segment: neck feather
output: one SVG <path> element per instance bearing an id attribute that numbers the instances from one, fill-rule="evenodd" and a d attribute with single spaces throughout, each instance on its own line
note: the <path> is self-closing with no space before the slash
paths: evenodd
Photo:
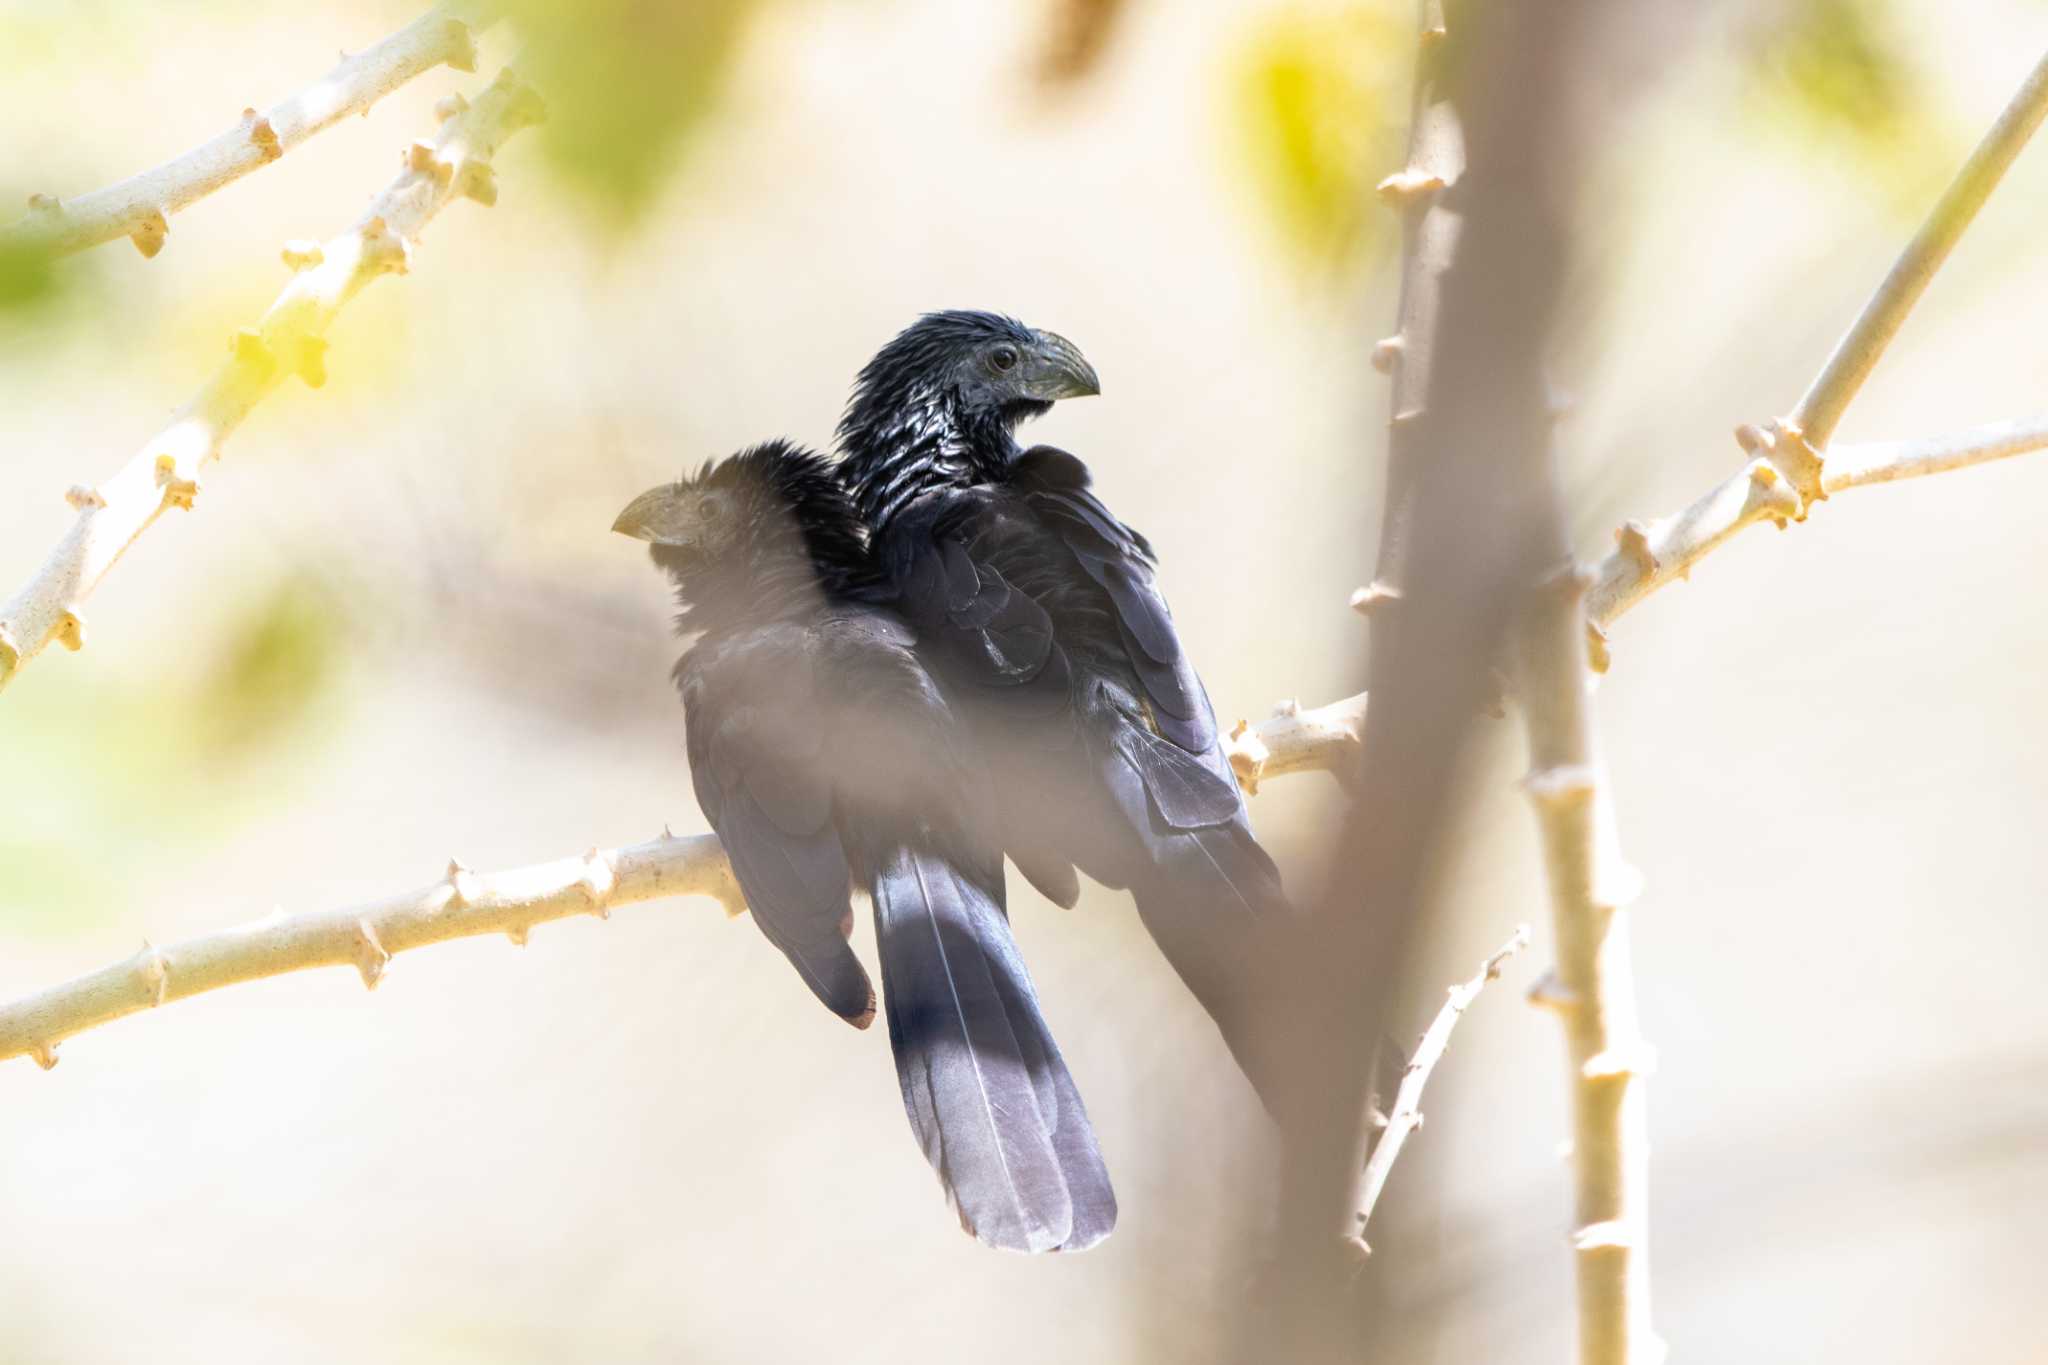
<path id="1" fill-rule="evenodd" d="M 938 488 L 963 487 L 999 480 L 1017 450 L 1011 423 L 998 414 L 963 413 L 956 394 L 928 387 L 891 398 L 872 394 L 861 396 L 840 426 L 841 472 L 863 520 L 873 530 L 883 529 L 914 497 Z"/>

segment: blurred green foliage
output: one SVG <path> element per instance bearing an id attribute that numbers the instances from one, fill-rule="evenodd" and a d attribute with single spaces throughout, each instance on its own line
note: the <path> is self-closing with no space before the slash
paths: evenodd
<path id="1" fill-rule="evenodd" d="M 219 749 L 244 751 L 269 744 L 302 726 L 335 677 L 342 662 L 343 617 L 335 596 L 307 577 L 293 577 L 274 586 L 235 625 L 197 690 L 196 705 L 201 726 Z"/>
<path id="2" fill-rule="evenodd" d="M 1353 267 L 1371 262 L 1384 242 L 1385 216 L 1377 210 L 1372 186 L 1398 163 L 1416 46 L 1412 15 L 1375 0 L 1342 3 L 1280 7 L 1260 19 L 1238 55 L 1233 83 L 1237 117 L 1262 199 L 1281 238 L 1302 263 L 1317 267 Z"/>
<path id="3" fill-rule="evenodd" d="M 752 16 L 765 6 L 761 0 L 510 0 L 509 8 L 524 39 L 523 68 L 548 99 L 549 117 L 539 132 L 551 165 L 620 227 L 630 227 L 652 204 L 684 153 L 690 134 L 714 106 Z"/>
<path id="4" fill-rule="evenodd" d="M 1859 170 L 1875 178 L 1904 214 L 1918 214 L 1930 183 L 1946 177 L 1957 159 L 1957 141 L 1898 31 L 1887 0 L 1791 0 L 1770 10 L 1751 37 L 1749 110 L 1770 133 L 1781 135 L 1788 127 L 1802 134 L 1814 150 L 1825 156 L 1854 155 Z"/>
<path id="5" fill-rule="evenodd" d="M 1879 5 L 1870 0 L 1805 0 L 1786 8 L 1784 23 L 1765 49 L 1780 81 L 1810 116 L 1852 136 L 1877 140 L 1895 137 L 1915 99 L 1914 83 L 1900 56 L 1880 27 Z"/>
<path id="6" fill-rule="evenodd" d="M 49 303 L 57 294 L 58 278 L 49 253 L 30 247 L 0 242 L 0 313 L 36 307 Z"/>
<path id="7" fill-rule="evenodd" d="M 0 726 L 0 753 L 24 771 L 89 775 L 86 780 L 45 783 L 33 804 L 13 812 L 0 830 L 0 916 L 17 929 L 62 935 L 115 917 L 165 871 L 164 861 L 197 855 L 267 813 L 313 775 L 307 762 L 339 728 L 338 685 L 346 671 L 350 625 L 331 591 L 310 577 L 293 577 L 269 587 L 228 620 L 201 669 L 122 677 L 92 667 L 93 656 L 50 658 L 8 692 Z"/>

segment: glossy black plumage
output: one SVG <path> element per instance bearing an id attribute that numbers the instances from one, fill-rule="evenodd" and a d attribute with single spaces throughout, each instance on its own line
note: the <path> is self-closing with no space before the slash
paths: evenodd
<path id="1" fill-rule="evenodd" d="M 1012 431 L 1058 398 L 1096 392 L 1095 373 L 1066 340 L 989 313 L 929 314 L 893 341 L 863 371 L 840 429 L 841 471 L 867 522 L 877 575 L 921 635 L 922 647 L 973 724 L 997 773 L 1004 845 L 1041 891 L 1071 904 L 1075 866 L 1108 885 L 1131 888 L 1148 931 L 1218 1024 L 1240 1064 L 1272 1105 L 1271 1075 L 1254 1035 L 1269 917 L 1287 909 L 1277 869 L 1252 834 L 1244 803 L 1221 747 L 1212 708 L 1155 581 L 1152 546 L 1102 504 L 1080 459 L 1050 447 L 1020 448 Z"/>
<path id="2" fill-rule="evenodd" d="M 1078 1092 L 1047 1026 L 1005 917 L 1001 858 L 988 779 L 967 733 L 917 655 L 910 627 L 872 599 L 857 515 L 828 466 L 815 456 L 778 443 L 755 448 L 634 500 L 614 528 L 650 540 L 653 558 L 677 583 L 680 631 L 700 635 L 677 664 L 694 786 L 761 928 L 832 1012 L 864 1028 L 874 1015 L 874 991 L 849 942 L 852 883 L 866 887 L 874 900 L 886 1011 L 905 1107 L 919 1141 L 968 1230 L 988 1244 L 1021 1251 L 1080 1250 L 1105 1237 L 1115 1222 L 1115 1197 Z"/>

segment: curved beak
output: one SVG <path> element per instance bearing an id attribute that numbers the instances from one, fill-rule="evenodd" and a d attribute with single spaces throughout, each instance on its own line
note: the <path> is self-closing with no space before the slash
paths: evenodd
<path id="1" fill-rule="evenodd" d="M 671 528 L 672 518 L 665 515 L 673 505 L 673 491 L 667 484 L 645 492 L 634 499 L 618 514 L 611 528 L 614 532 L 654 544 L 681 544 L 685 538 L 677 536 Z"/>
<path id="2" fill-rule="evenodd" d="M 1037 334 L 1039 344 L 1023 382 L 1026 395 L 1035 400 L 1050 402 L 1071 398 L 1097 395 L 1101 392 L 1097 373 L 1072 342 L 1054 333 L 1040 330 Z"/>

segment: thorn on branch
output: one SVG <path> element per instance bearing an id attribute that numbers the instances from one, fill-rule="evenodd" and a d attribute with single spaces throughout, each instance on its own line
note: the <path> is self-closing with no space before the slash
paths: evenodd
<path id="1" fill-rule="evenodd" d="M 1748 467 L 1749 482 L 1748 497 L 1751 503 L 1765 510 L 1765 514 L 1782 530 L 1790 521 L 1802 515 L 1799 495 L 1785 483 L 1777 468 L 1767 459 L 1757 458 Z"/>
<path id="2" fill-rule="evenodd" d="M 296 274 L 315 268 L 324 262 L 324 253 L 320 242 L 306 239 L 293 239 L 285 243 L 281 252 L 283 263 Z"/>
<path id="3" fill-rule="evenodd" d="M 1527 994 L 1527 1000 L 1532 1006 L 1561 1013 L 1577 1008 L 1581 1002 L 1577 994 L 1566 988 L 1554 969 L 1546 969 L 1531 986 Z"/>
<path id="4" fill-rule="evenodd" d="M 366 988 L 374 990 L 382 978 L 391 956 L 382 944 L 373 926 L 367 918 L 358 918 L 355 924 L 354 941 L 354 960 Z"/>
<path id="5" fill-rule="evenodd" d="M 76 652 L 82 649 L 85 643 L 85 622 L 74 610 L 67 609 L 62 614 L 52 632 L 52 638 L 69 652 Z"/>
<path id="6" fill-rule="evenodd" d="M 1790 520 L 1803 522 L 1814 502 L 1825 500 L 1828 495 L 1824 486 L 1824 457 L 1806 439 L 1801 429 L 1787 419 L 1776 419 L 1762 427 L 1746 423 L 1735 429 L 1737 443 L 1749 454 L 1771 465 L 1776 475 L 1789 483 L 1797 506 L 1789 515 Z"/>
<path id="7" fill-rule="evenodd" d="M 1433 196 L 1446 187 L 1447 181 L 1440 174 L 1411 167 L 1400 170 L 1384 178 L 1376 187 L 1376 191 L 1383 201 L 1396 208 L 1409 209 L 1426 205 Z"/>
<path id="8" fill-rule="evenodd" d="M 1631 520 L 1616 530 L 1615 539 L 1622 553 L 1634 563 L 1644 578 L 1652 577 L 1661 566 L 1649 543 L 1648 529 L 1639 521 Z"/>
<path id="9" fill-rule="evenodd" d="M 164 491 L 164 498 L 167 505 L 190 510 L 201 488 L 201 483 L 196 476 L 186 477 L 180 475 L 176 456 L 166 453 L 156 456 L 155 465 L 156 482 Z"/>
<path id="10" fill-rule="evenodd" d="M 1399 590 L 1376 579 L 1373 583 L 1355 590 L 1350 596 L 1349 605 L 1354 612 L 1369 618 L 1376 612 L 1387 606 L 1400 600 L 1402 595 Z"/>
<path id="11" fill-rule="evenodd" d="M 1646 1042 L 1631 1050 L 1611 1049 L 1588 1058 L 1581 1066 L 1581 1076 L 1590 1082 L 1622 1081 L 1644 1078 L 1654 1074 L 1656 1067 L 1656 1053 Z"/>
<path id="12" fill-rule="evenodd" d="M 229 350 L 235 362 L 249 369 L 259 378 L 267 377 L 276 367 L 276 358 L 259 329 L 241 328 L 230 337 Z"/>
<path id="13" fill-rule="evenodd" d="M 546 103 L 533 88 L 523 82 L 511 66 L 506 66 L 495 79 L 492 88 L 506 95 L 509 101 L 502 121 L 508 132 L 544 122 L 547 115 Z"/>
<path id="14" fill-rule="evenodd" d="M 1240 719 L 1229 734 L 1230 744 L 1228 754 L 1233 773 L 1241 788 L 1249 795 L 1257 794 L 1259 779 L 1270 756 L 1270 750 L 1246 720 Z"/>
<path id="15" fill-rule="evenodd" d="M 1598 622 L 1588 617 L 1585 622 L 1586 627 L 1589 668 L 1596 674 L 1605 674 L 1611 666 L 1611 653 L 1608 646 L 1609 637 L 1606 628 Z"/>
<path id="16" fill-rule="evenodd" d="M 444 28 L 451 51 L 443 60 L 450 68 L 464 73 L 474 73 L 477 66 L 477 51 L 472 31 L 468 23 L 458 18 L 450 18 L 445 21 Z"/>
<path id="17" fill-rule="evenodd" d="M 166 1000 L 169 983 L 169 971 L 167 959 L 145 937 L 139 951 L 136 970 L 139 981 L 150 994 L 152 1007 L 161 1006 Z"/>
<path id="18" fill-rule="evenodd" d="M 456 179 L 456 192 L 486 207 L 494 206 L 499 198 L 494 168 L 491 162 L 482 158 L 473 158 L 464 163 Z"/>
<path id="19" fill-rule="evenodd" d="M 471 869 L 457 859 L 451 858 L 447 866 L 445 878 L 451 893 L 448 904 L 455 909 L 474 904 L 476 890 L 475 879 Z"/>
<path id="20" fill-rule="evenodd" d="M 27 198 L 27 209 L 47 226 L 63 216 L 63 206 L 61 200 L 56 196 L 39 193 L 30 193 Z"/>
<path id="21" fill-rule="evenodd" d="M 1617 1219 L 1582 1226 L 1574 1231 L 1571 1238 L 1573 1250 L 1580 1253 L 1588 1253 L 1632 1249 L 1635 1239 L 1627 1224 Z"/>
<path id="22" fill-rule="evenodd" d="M 309 388 L 321 388 L 327 380 L 326 357 L 330 344 L 326 338 L 318 336 L 302 336 L 294 339 L 288 372 L 297 374 Z"/>
<path id="23" fill-rule="evenodd" d="M 243 117 L 248 124 L 248 139 L 257 148 L 265 161 L 275 160 L 283 154 L 283 149 L 276 133 L 268 119 L 253 108 L 244 108 Z"/>
<path id="24" fill-rule="evenodd" d="M 432 110 L 437 120 L 444 123 L 466 111 L 470 106 L 466 98 L 459 91 L 448 95 L 437 101 Z"/>
<path id="25" fill-rule="evenodd" d="M 429 177 L 437 185 L 446 185 L 453 174 L 453 166 L 439 157 L 433 145 L 423 140 L 415 140 L 404 149 L 401 160 L 405 168 L 411 172 Z"/>
<path id="26" fill-rule="evenodd" d="M 72 485 L 65 493 L 65 500 L 74 510 L 82 512 L 105 507 L 107 503 L 105 497 L 95 488 L 84 485 Z"/>
<path id="27" fill-rule="evenodd" d="M 530 926 L 520 925 L 506 929 L 506 936 L 513 946 L 523 948 L 528 945 Z"/>
<path id="28" fill-rule="evenodd" d="M 1547 807 L 1557 807 L 1590 801 L 1594 795 L 1597 775 L 1590 766 L 1565 764 L 1532 771 L 1522 781 L 1523 790 L 1536 802 Z"/>
<path id="29" fill-rule="evenodd" d="M 40 1068 L 45 1071 L 52 1069 L 58 1062 L 57 1043 L 31 1043 L 29 1054 Z"/>
<path id="30" fill-rule="evenodd" d="M 4 623 L 0 623 L 0 679 L 12 673 L 19 664 L 21 654 L 17 640 Z"/>
<path id="31" fill-rule="evenodd" d="M 389 273 L 404 274 L 409 273 L 411 245 L 404 235 L 391 229 L 382 215 L 371 217 L 361 230 L 362 242 L 362 258 L 373 274 Z"/>
<path id="32" fill-rule="evenodd" d="M 601 919 L 609 920 L 609 897 L 616 884 L 615 875 L 609 861 L 593 846 L 583 857 L 584 870 L 578 884 L 589 902 L 592 913 Z"/>
<path id="33" fill-rule="evenodd" d="M 1378 340 L 1372 349 L 1370 359 L 1375 370 L 1382 374 L 1391 374 L 1405 347 L 1405 342 L 1401 335 L 1397 334 Z"/>
<path id="34" fill-rule="evenodd" d="M 1447 38 L 1447 29 L 1442 0 L 1425 0 L 1423 20 L 1420 35 L 1421 46 L 1426 50 L 1436 47 Z"/>
<path id="35" fill-rule="evenodd" d="M 130 233 L 130 239 L 144 258 L 153 258 L 160 252 L 167 238 L 169 226 L 165 213 L 160 209 L 151 209 Z"/>

